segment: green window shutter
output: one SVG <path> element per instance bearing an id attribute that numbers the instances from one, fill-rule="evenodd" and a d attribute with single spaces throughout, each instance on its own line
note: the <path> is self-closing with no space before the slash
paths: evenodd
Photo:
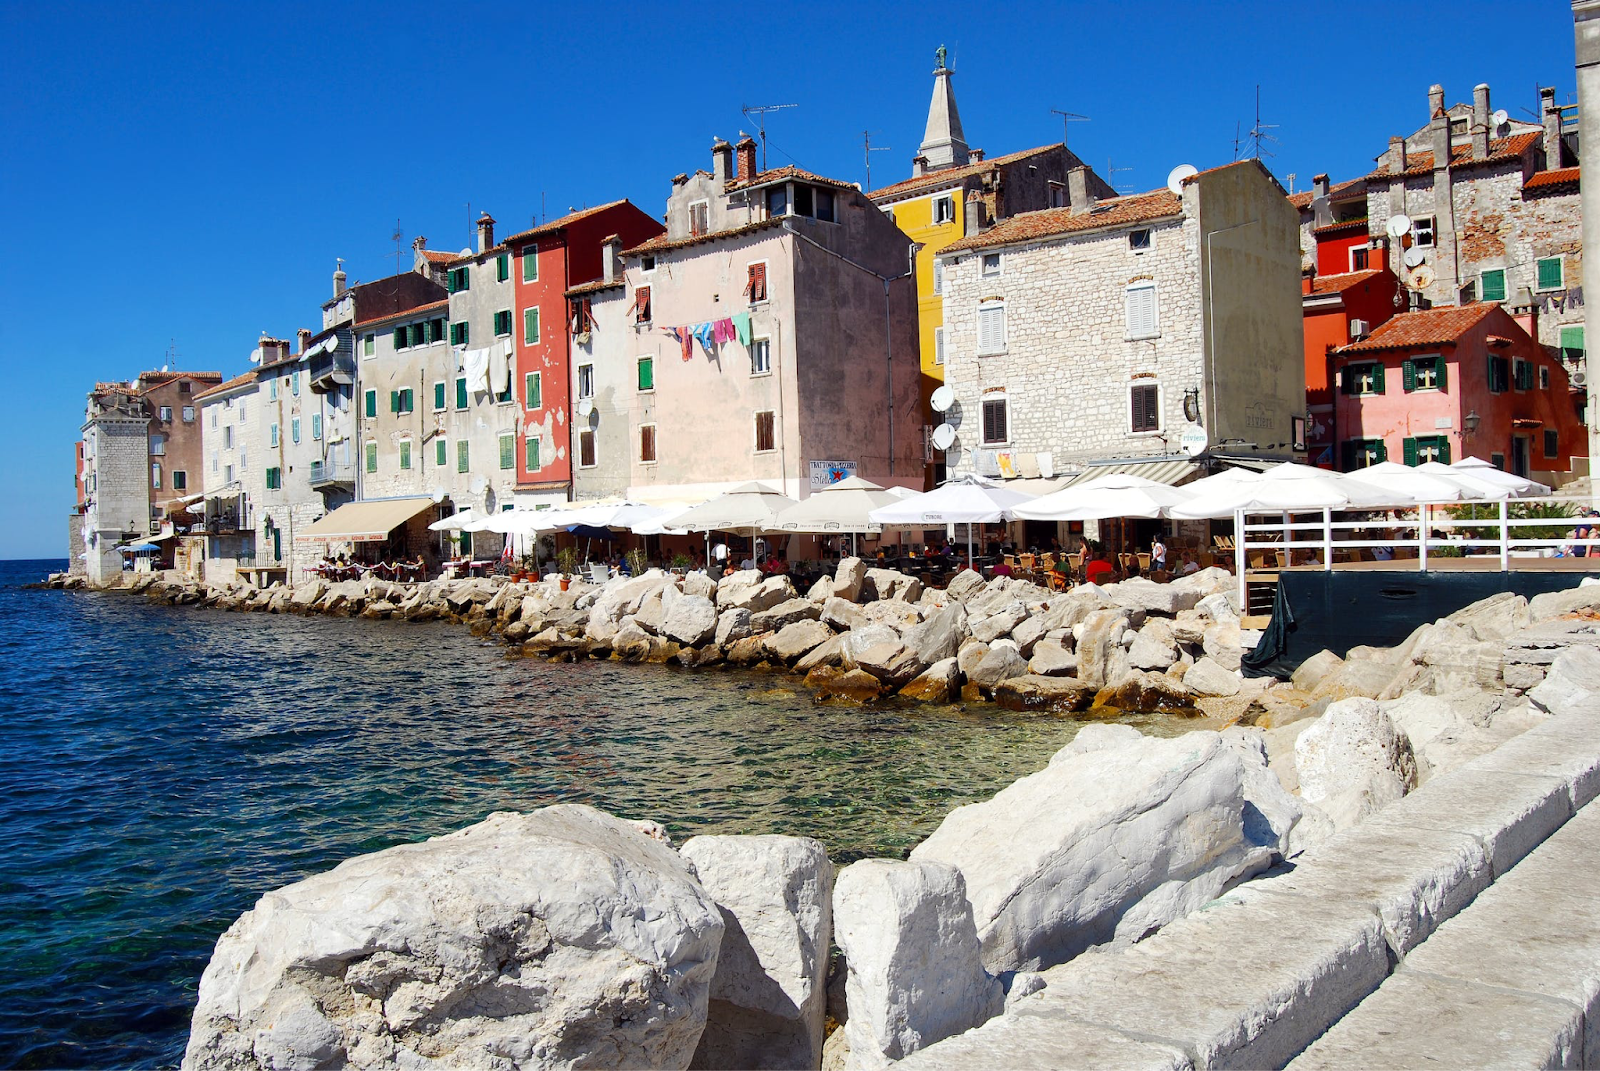
<path id="1" fill-rule="evenodd" d="M 1551 290 L 1561 288 L 1564 282 L 1563 263 L 1559 256 L 1537 260 L 1537 287 L 1541 290 Z"/>
<path id="2" fill-rule="evenodd" d="M 377 410 L 376 395 L 376 390 L 369 389 L 365 393 L 365 415 L 369 418 L 375 418 Z"/>
<path id="3" fill-rule="evenodd" d="M 1408 393 L 1414 391 L 1416 387 L 1416 360 L 1408 359 L 1402 362 L 1403 384 L 1403 390 Z"/>
<path id="4" fill-rule="evenodd" d="M 443 467 L 447 465 L 447 441 L 443 437 L 436 439 L 436 447 L 435 451 L 436 461 L 436 466 Z"/>
<path id="5" fill-rule="evenodd" d="M 499 443 L 500 457 L 498 466 L 502 469 L 510 469 L 514 467 L 514 436 L 500 436 Z"/>
<path id="6" fill-rule="evenodd" d="M 464 377 L 460 377 L 455 380 L 456 395 L 455 402 L 457 410 L 463 410 L 467 408 L 468 400 L 467 382 Z"/>
<path id="7" fill-rule="evenodd" d="M 535 306 L 524 310 L 524 344 L 534 344 L 539 342 L 540 326 L 539 308 Z"/>
<path id="8" fill-rule="evenodd" d="M 446 390 L 444 382 L 440 381 L 435 383 L 433 387 L 434 397 L 434 410 L 443 410 L 446 406 Z"/>
<path id="9" fill-rule="evenodd" d="M 446 287 L 447 293 L 454 293 L 456 289 L 456 273 L 454 269 L 447 271 Z"/>
<path id="10" fill-rule="evenodd" d="M 366 472 L 370 474 L 377 472 L 377 444 L 374 442 L 368 442 L 365 447 L 365 461 Z"/>
<path id="11" fill-rule="evenodd" d="M 393 344 L 396 349 L 406 348 L 407 343 L 407 330 L 405 326 L 395 328 Z"/>
<path id="12" fill-rule="evenodd" d="M 399 467 L 403 470 L 409 470 L 411 467 L 411 442 L 403 439 L 399 445 Z"/>
<path id="13" fill-rule="evenodd" d="M 391 392 L 391 413 L 400 413 L 400 393 L 397 389 Z"/>
<path id="14" fill-rule="evenodd" d="M 638 390 L 643 391 L 653 390 L 653 362 L 651 358 L 643 358 L 638 361 Z"/>
<path id="15" fill-rule="evenodd" d="M 1443 391 L 1447 389 L 1447 363 L 1443 354 L 1434 357 L 1435 367 L 1435 382 L 1438 390 Z"/>
<path id="16" fill-rule="evenodd" d="M 1385 366 L 1381 363 L 1377 363 L 1373 365 L 1373 382 L 1374 386 L 1373 393 L 1381 395 L 1386 392 L 1385 379 Z"/>
<path id="17" fill-rule="evenodd" d="M 443 341 L 445 333 L 444 327 L 445 321 L 441 318 L 436 318 L 427 322 L 428 332 L 428 341 L 433 342 L 438 342 Z"/>
<path id="18" fill-rule="evenodd" d="M 461 554 L 466 557 L 470 557 L 472 550 L 471 532 L 463 531 L 459 533 L 459 545 Z"/>
<path id="19" fill-rule="evenodd" d="M 1566 357 L 1575 358 L 1582 355 L 1585 351 L 1584 326 L 1562 326 L 1560 330 L 1560 345 Z"/>
<path id="20" fill-rule="evenodd" d="M 503 253 L 496 257 L 497 281 L 503 282 L 508 280 L 509 276 L 509 272 L 508 255 Z"/>
<path id="21" fill-rule="evenodd" d="M 522 253 L 522 281 L 527 282 L 537 281 L 538 273 L 537 251 L 535 247 L 525 247 Z"/>
<path id="22" fill-rule="evenodd" d="M 1447 465 L 1452 462 L 1450 437 L 1447 435 L 1437 435 L 1438 460 L 1442 463 Z"/>
<path id="23" fill-rule="evenodd" d="M 320 440 L 322 437 L 322 418 L 320 414 L 313 414 L 312 417 L 311 431 L 313 440 Z"/>
<path id="24" fill-rule="evenodd" d="M 467 440 L 459 440 L 457 444 L 457 462 L 458 472 L 464 473 L 468 471 L 469 467 L 469 444 Z"/>
<path id="25" fill-rule="evenodd" d="M 1372 464 L 1382 463 L 1387 460 L 1387 450 L 1385 440 L 1369 440 L 1369 447 L 1371 448 Z"/>
<path id="26" fill-rule="evenodd" d="M 525 407 L 529 409 L 535 409 L 542 406 L 541 392 L 541 382 L 539 373 L 530 373 L 525 374 L 525 391 L 524 395 Z"/>
<path id="27" fill-rule="evenodd" d="M 1498 302 L 1504 300 L 1506 295 L 1505 273 L 1503 269 L 1484 270 L 1480 277 L 1481 300 Z"/>
<path id="28" fill-rule="evenodd" d="M 1418 463 L 1418 439 L 1409 437 L 1403 440 L 1403 458 L 1404 464 L 1411 467 L 1415 467 Z"/>
<path id="29" fill-rule="evenodd" d="M 1496 374 L 1497 368 L 1496 364 L 1497 358 L 1490 354 L 1486 360 L 1486 376 L 1488 389 L 1492 393 L 1498 393 L 1499 389 L 1497 386 Z"/>
<path id="30" fill-rule="evenodd" d="M 529 437 L 525 444 L 525 466 L 528 472 L 537 472 L 540 468 L 540 440 L 535 437 Z"/>
<path id="31" fill-rule="evenodd" d="M 461 277 L 460 289 L 464 291 L 470 289 L 470 267 L 464 267 L 460 269 Z"/>

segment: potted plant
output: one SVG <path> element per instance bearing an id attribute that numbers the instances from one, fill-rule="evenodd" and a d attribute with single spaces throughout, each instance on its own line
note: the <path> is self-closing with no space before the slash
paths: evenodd
<path id="1" fill-rule="evenodd" d="M 648 558 L 643 548 L 635 548 L 628 551 L 625 556 L 632 576 L 641 576 L 649 567 Z"/>
<path id="2" fill-rule="evenodd" d="M 691 558 L 687 555 L 681 552 L 675 552 L 671 560 L 671 568 L 673 572 L 681 574 L 686 573 L 693 563 Z"/>
<path id="3" fill-rule="evenodd" d="M 560 585 L 562 590 L 567 590 L 570 585 L 571 578 L 578 568 L 579 558 L 577 548 L 570 546 L 560 548 L 556 555 L 557 568 L 561 575 Z"/>

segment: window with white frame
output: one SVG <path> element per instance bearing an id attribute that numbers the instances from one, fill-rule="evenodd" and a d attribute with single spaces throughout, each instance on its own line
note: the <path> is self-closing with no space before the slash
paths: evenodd
<path id="1" fill-rule="evenodd" d="M 997 253 L 982 254 L 981 261 L 981 274 L 985 277 L 997 277 L 1001 275 L 1002 261 L 1001 254 Z"/>
<path id="2" fill-rule="evenodd" d="M 371 333 L 367 333 L 362 336 L 361 345 L 361 353 L 363 358 L 369 358 L 374 356 L 376 351 L 375 346 L 375 334 Z"/>
<path id="3" fill-rule="evenodd" d="M 764 375 L 771 372 L 770 339 L 764 338 L 752 338 L 749 352 L 751 363 L 751 376 Z"/>
<path id="4" fill-rule="evenodd" d="M 983 396 L 981 403 L 981 441 L 984 446 L 1003 445 L 1009 442 L 1009 419 L 1008 396 L 1003 392 L 992 392 Z"/>
<path id="5" fill-rule="evenodd" d="M 1135 339 L 1155 337 L 1159 334 L 1159 328 L 1156 286 L 1154 281 L 1145 280 L 1129 284 L 1126 289 L 1125 300 L 1128 339 Z"/>
<path id="6" fill-rule="evenodd" d="M 978 355 L 990 355 L 1004 353 L 1006 349 L 1005 310 L 1003 301 L 989 301 L 980 303 L 977 314 Z"/>
<path id="7" fill-rule="evenodd" d="M 945 330 L 943 326 L 934 328 L 934 364 L 941 367 L 945 362 Z"/>
<path id="8" fill-rule="evenodd" d="M 527 282 L 535 282 L 538 278 L 538 249 L 536 245 L 528 245 L 521 248 L 520 253 L 522 281 Z"/>
<path id="9" fill-rule="evenodd" d="M 195 410 L 193 406 L 184 406 L 181 411 L 183 422 L 188 423 L 194 422 L 195 416 Z"/>
<path id="10" fill-rule="evenodd" d="M 776 450 L 775 421 L 775 412 L 768 410 L 755 413 L 754 426 L 755 452 L 770 452 Z"/>
<path id="11" fill-rule="evenodd" d="M 1129 389 L 1130 409 L 1130 433 L 1138 434 L 1157 432 L 1161 430 L 1160 409 L 1160 393 L 1158 383 L 1146 381 L 1131 384 Z"/>
<path id="12" fill-rule="evenodd" d="M 583 364 L 578 366 L 577 375 L 578 399 L 581 400 L 594 398 L 594 366 L 590 364 Z"/>
<path id="13" fill-rule="evenodd" d="M 1432 248 L 1435 243 L 1435 218 L 1431 216 L 1413 218 L 1411 232 L 1414 248 Z"/>
<path id="14" fill-rule="evenodd" d="M 933 264 L 933 294 L 942 296 L 943 286 L 944 266 L 941 260 L 935 257 Z"/>
<path id="15" fill-rule="evenodd" d="M 688 207 L 689 226 L 691 236 L 699 237 L 709 233 L 709 200 L 693 201 Z"/>
<path id="16" fill-rule="evenodd" d="M 1349 248 L 1348 253 L 1348 269 L 1353 272 L 1366 270 L 1369 266 L 1370 260 L 1370 251 L 1367 245 L 1357 245 Z"/>
<path id="17" fill-rule="evenodd" d="M 154 456 L 161 456 L 165 454 L 166 436 L 162 434 L 157 433 L 149 435 L 149 453 Z"/>
<path id="18" fill-rule="evenodd" d="M 1563 261 L 1560 256 L 1536 259 L 1536 289 L 1541 292 L 1560 290 L 1565 286 Z"/>
<path id="19" fill-rule="evenodd" d="M 1147 229 L 1138 229 L 1129 233 L 1129 249 L 1135 253 L 1142 253 L 1151 249 L 1151 231 Z"/>
<path id="20" fill-rule="evenodd" d="M 954 219 L 954 200 L 952 195 L 947 194 L 933 198 L 932 221 L 935 225 L 949 222 Z"/>
<path id="21" fill-rule="evenodd" d="M 269 446 L 276 448 L 280 441 L 280 434 L 279 425 L 275 423 L 269 427 Z"/>
<path id="22" fill-rule="evenodd" d="M 158 490 L 162 489 L 162 466 L 158 463 L 153 463 L 151 469 L 151 484 L 152 488 Z"/>
<path id="23" fill-rule="evenodd" d="M 656 424 L 644 424 L 640 426 L 639 449 L 639 459 L 641 463 L 654 464 L 657 458 Z"/>
<path id="24" fill-rule="evenodd" d="M 1056 181 L 1048 181 L 1049 208 L 1059 208 L 1067 206 L 1067 197 L 1065 185 Z"/>
<path id="25" fill-rule="evenodd" d="M 169 406 L 160 406 L 158 412 L 158 418 L 162 423 L 170 422 L 172 418 L 172 408 Z"/>

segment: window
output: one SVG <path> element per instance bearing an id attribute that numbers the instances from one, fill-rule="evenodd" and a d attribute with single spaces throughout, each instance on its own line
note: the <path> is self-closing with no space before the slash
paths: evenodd
<path id="1" fill-rule="evenodd" d="M 408 330 L 405 326 L 395 327 L 393 341 L 393 345 L 396 350 L 403 349 L 408 346 Z"/>
<path id="2" fill-rule="evenodd" d="M 411 469 L 412 451 L 412 441 L 409 439 L 402 439 L 399 443 L 399 467 L 402 471 Z"/>
<path id="3" fill-rule="evenodd" d="M 162 467 L 158 462 L 151 465 L 151 484 L 152 488 L 158 490 L 162 489 Z"/>
<path id="4" fill-rule="evenodd" d="M 1005 314 L 1003 301 L 980 303 L 977 316 L 978 348 L 978 355 L 990 355 L 1004 353 L 1006 349 Z"/>
<path id="5" fill-rule="evenodd" d="M 224 428 L 223 444 L 225 449 L 231 449 L 234 444 L 234 429 L 231 425 Z"/>
<path id="6" fill-rule="evenodd" d="M 1347 395 L 1381 395 L 1385 393 L 1385 369 L 1381 363 L 1364 363 L 1347 366 L 1343 371 L 1341 383 L 1341 393 Z"/>
<path id="7" fill-rule="evenodd" d="M 934 329 L 934 364 L 941 367 L 945 362 L 945 328 L 941 326 Z"/>
<path id="8" fill-rule="evenodd" d="M 949 222 L 954 219 L 954 201 L 952 196 L 948 194 L 933 198 L 932 221 L 935 225 Z"/>
<path id="9" fill-rule="evenodd" d="M 537 249 L 536 245 L 523 246 L 520 253 L 522 266 L 521 277 L 523 282 L 534 282 L 538 280 L 538 270 Z"/>
<path id="10" fill-rule="evenodd" d="M 279 425 L 275 423 L 269 427 L 269 446 L 276 448 L 279 444 Z"/>
<path id="11" fill-rule="evenodd" d="M 406 414 L 413 412 L 414 408 L 413 399 L 413 392 L 409 387 L 391 392 L 391 413 Z"/>
<path id="12" fill-rule="evenodd" d="M 594 396 L 594 366 L 590 364 L 583 364 L 578 367 L 577 383 L 579 400 L 589 399 Z"/>
<path id="13" fill-rule="evenodd" d="M 812 187 L 801 184 L 797 184 L 794 188 L 794 210 L 797 215 L 814 216 L 814 191 Z"/>
<path id="14" fill-rule="evenodd" d="M 246 399 L 241 399 L 238 406 L 239 412 L 238 420 L 241 425 L 245 424 L 248 419 L 248 409 Z"/>
<path id="15" fill-rule="evenodd" d="M 1130 387 L 1130 432 L 1135 433 L 1159 432 L 1161 425 L 1159 387 L 1156 383 L 1136 383 Z"/>
<path id="16" fill-rule="evenodd" d="M 503 433 L 498 437 L 499 453 L 499 469 L 508 470 L 515 467 L 515 435 L 511 433 Z"/>
<path id="17" fill-rule="evenodd" d="M 1500 470 L 1505 471 L 1506 467 L 1506 459 L 1504 454 L 1496 452 L 1491 454 L 1490 460 L 1492 465 Z"/>
<path id="18" fill-rule="evenodd" d="M 501 253 L 496 258 L 496 271 L 497 281 L 504 282 L 509 279 L 509 254 Z"/>
<path id="19" fill-rule="evenodd" d="M 579 467 L 594 467 L 596 463 L 596 453 L 595 434 L 593 430 L 582 430 L 579 434 Z"/>
<path id="20" fill-rule="evenodd" d="M 468 344 L 469 338 L 469 324 L 463 320 L 450 323 L 450 343 L 454 346 L 463 346 Z"/>
<path id="21" fill-rule="evenodd" d="M 195 410 L 193 406 L 184 406 L 181 411 L 182 419 L 184 423 L 192 423 L 195 418 Z"/>
<path id="22" fill-rule="evenodd" d="M 1412 228 L 1413 248 L 1432 248 L 1435 244 L 1435 219 L 1431 216 L 1425 217 L 1413 217 L 1412 222 Z"/>
<path id="23" fill-rule="evenodd" d="M 1344 441 L 1341 445 L 1342 468 L 1347 471 L 1368 467 L 1382 462 L 1387 459 L 1386 447 L 1382 439 L 1357 439 Z"/>
<path id="24" fill-rule="evenodd" d="M 1560 439 L 1558 430 L 1552 429 L 1546 429 L 1543 433 L 1543 454 L 1546 459 L 1554 459 L 1558 457 L 1560 452 Z"/>
<path id="25" fill-rule="evenodd" d="M 1001 254 L 997 253 L 982 254 L 981 263 L 981 274 L 985 277 L 998 277 L 1001 273 Z"/>
<path id="26" fill-rule="evenodd" d="M 1157 336 L 1159 331 L 1156 288 L 1154 282 L 1139 282 L 1128 286 L 1125 295 L 1127 337 L 1131 339 L 1147 338 Z"/>
<path id="27" fill-rule="evenodd" d="M 525 443 L 525 469 L 530 472 L 536 472 L 541 468 L 540 441 L 537 437 L 529 437 Z"/>
<path id="28" fill-rule="evenodd" d="M 1351 272 L 1366 270 L 1369 265 L 1369 247 L 1364 245 L 1350 247 L 1348 251 L 1349 268 Z"/>
<path id="29" fill-rule="evenodd" d="M 835 198 L 832 190 L 818 189 L 815 193 L 815 218 L 820 221 L 835 222 Z"/>
<path id="30" fill-rule="evenodd" d="M 436 381 L 433 385 L 433 411 L 443 411 L 446 407 L 447 393 L 445 381 Z"/>
<path id="31" fill-rule="evenodd" d="M 510 310 L 502 310 L 494 313 L 493 322 L 494 333 L 496 337 L 509 336 L 512 332 L 512 314 Z"/>
<path id="32" fill-rule="evenodd" d="M 1514 377 L 1514 386 L 1517 391 L 1525 391 L 1534 389 L 1535 379 L 1534 366 L 1530 361 L 1516 360 L 1513 367 Z"/>
<path id="33" fill-rule="evenodd" d="M 282 490 L 282 485 L 281 468 L 275 467 L 270 467 L 265 470 L 266 490 Z"/>
<path id="34" fill-rule="evenodd" d="M 447 281 L 447 291 L 451 293 L 466 291 L 470 289 L 470 270 L 467 266 L 448 270 Z"/>
<path id="35" fill-rule="evenodd" d="M 1479 291 L 1481 300 L 1497 302 L 1505 300 L 1506 294 L 1505 273 L 1504 269 L 1484 270 L 1480 275 Z"/>
<path id="36" fill-rule="evenodd" d="M 171 482 L 171 488 L 176 491 L 186 490 L 187 486 L 187 475 L 185 470 L 175 470 L 170 474 Z"/>
<path id="37" fill-rule="evenodd" d="M 780 185 L 767 190 L 767 211 L 769 217 L 779 217 L 789 214 L 788 190 L 786 186 Z"/>
<path id="38" fill-rule="evenodd" d="M 933 293 L 936 295 L 942 295 L 943 289 L 943 284 L 944 266 L 942 260 L 935 257 L 933 265 Z"/>
<path id="39" fill-rule="evenodd" d="M 427 321 L 426 326 L 427 341 L 431 343 L 442 342 L 445 337 L 445 330 L 446 320 L 441 317 Z M 419 330 L 424 325 L 418 325 Z"/>
<path id="40" fill-rule="evenodd" d="M 652 424 L 646 424 L 640 426 L 640 445 L 639 460 L 643 463 L 655 463 L 657 459 L 656 452 L 656 426 Z"/>
<path id="41" fill-rule="evenodd" d="M 1491 393 L 1503 393 L 1510 389 L 1510 365 L 1508 359 L 1491 355 L 1487 361 L 1487 377 L 1488 387 Z"/>
<path id="42" fill-rule="evenodd" d="M 1149 229 L 1138 229 L 1129 233 L 1129 249 L 1136 253 L 1142 253 L 1148 251 L 1151 247 L 1151 233 Z"/>
<path id="43" fill-rule="evenodd" d="M 224 479 L 224 483 L 232 483 L 235 478 L 235 470 L 233 465 L 229 463 L 224 469 L 223 475 Z"/>
<path id="44" fill-rule="evenodd" d="M 1406 392 L 1421 390 L 1443 390 L 1446 383 L 1446 375 L 1444 363 L 1440 354 L 1415 356 L 1402 363 L 1403 387 Z"/>
<path id="45" fill-rule="evenodd" d="M 170 422 L 172 418 L 172 408 L 169 406 L 160 406 L 158 412 L 158 417 L 161 422 Z"/>
<path id="46" fill-rule="evenodd" d="M 775 413 L 771 411 L 760 411 L 755 414 L 754 423 L 756 452 L 769 452 L 776 449 L 775 425 Z"/>
<path id="47" fill-rule="evenodd" d="M 268 382 L 268 397 L 270 401 L 277 401 L 279 392 L 278 382 L 275 377 Z"/>
<path id="48" fill-rule="evenodd" d="M 1536 285 L 1537 290 L 1542 291 L 1558 290 L 1564 288 L 1564 265 L 1561 257 L 1539 258 L 1536 263 L 1537 280 Z"/>
<path id="49" fill-rule="evenodd" d="M 300 392 L 300 375 L 297 370 L 290 375 L 290 391 L 292 396 L 298 397 Z"/>
<path id="50" fill-rule="evenodd" d="M 464 439 L 457 441 L 457 472 L 464 473 L 469 471 L 469 442 Z"/>
<path id="51" fill-rule="evenodd" d="M 213 409 L 210 415 L 211 418 L 210 425 L 214 430 L 218 425 L 218 414 L 217 410 Z"/>
<path id="52" fill-rule="evenodd" d="M 166 436 L 158 433 L 150 435 L 149 440 L 149 453 L 154 456 L 163 456 L 165 452 Z M 231 434 L 232 428 L 228 429 L 230 444 L 231 446 Z"/>
<path id="53" fill-rule="evenodd" d="M 1448 436 L 1442 435 L 1422 436 L 1403 439 L 1403 457 L 1405 465 L 1414 466 L 1430 462 L 1437 462 L 1445 464 L 1450 463 L 1450 449 Z"/>
<path id="54" fill-rule="evenodd" d="M 542 377 L 540 372 L 530 372 L 525 375 L 524 408 L 531 410 L 542 407 Z"/>
<path id="55" fill-rule="evenodd" d="M 688 217 L 691 236 L 702 236 L 709 233 L 709 201 L 695 201 L 688 206 Z"/>
<path id="56" fill-rule="evenodd" d="M 538 306 L 528 307 L 523 311 L 524 331 L 524 344 L 531 345 L 539 343 L 541 338 L 540 310 Z"/>
<path id="57" fill-rule="evenodd" d="M 211 471 L 214 473 L 218 471 L 219 463 L 218 456 L 214 453 L 211 457 Z"/>
<path id="58" fill-rule="evenodd" d="M 365 471 L 369 474 L 376 473 L 377 469 L 377 446 L 376 442 L 370 441 L 365 444 Z"/>
<path id="59" fill-rule="evenodd" d="M 748 264 L 747 271 L 748 278 L 745 293 L 751 304 L 767 301 L 768 296 L 766 274 L 767 262 L 761 261 Z"/>
<path id="60" fill-rule="evenodd" d="M 636 287 L 635 296 L 635 318 L 637 323 L 645 323 L 650 322 L 652 314 L 651 305 L 651 289 L 647 286 Z"/>
<path id="61" fill-rule="evenodd" d="M 1550 385 L 1550 371 L 1548 367 L 1541 366 L 1538 371 L 1539 387 L 1542 390 L 1548 390 Z"/>
<path id="62" fill-rule="evenodd" d="M 1062 183 L 1054 181 L 1048 181 L 1048 206 L 1052 208 L 1067 207 L 1066 189 Z"/>
<path id="63" fill-rule="evenodd" d="M 654 390 L 653 377 L 653 359 L 649 357 L 642 357 L 637 360 L 637 377 L 638 391 L 647 392 Z"/>
<path id="64" fill-rule="evenodd" d="M 322 437 L 322 416 L 319 414 L 313 414 L 311 418 L 311 436 L 313 440 L 320 441 Z"/>
<path id="65" fill-rule="evenodd" d="M 571 299 L 569 305 L 573 335 L 581 342 L 581 337 L 590 333 L 593 328 L 592 306 L 590 299 L 585 298 Z"/>
<path id="66" fill-rule="evenodd" d="M 643 255 L 640 262 L 641 271 L 645 273 L 651 273 L 655 271 L 657 266 L 657 261 L 655 257 L 651 255 Z"/>
<path id="67" fill-rule="evenodd" d="M 981 403 L 981 440 L 984 445 L 1006 444 L 1009 440 L 1009 417 L 1007 396 L 1003 393 L 996 393 L 985 396 Z"/>
<path id="68" fill-rule="evenodd" d="M 751 375 L 764 375 L 771 372 L 770 348 L 770 340 L 765 338 L 752 338 L 749 352 L 751 363 Z"/>
<path id="69" fill-rule="evenodd" d="M 179 383 L 179 394 L 192 394 L 192 386 L 191 382 L 186 380 Z"/>
<path id="70" fill-rule="evenodd" d="M 362 336 L 362 355 L 364 359 L 375 355 L 375 334 L 369 333 Z"/>
<path id="71" fill-rule="evenodd" d="M 457 377 L 455 381 L 455 408 L 458 410 L 465 410 L 468 406 L 468 396 L 467 381 L 465 377 Z"/>

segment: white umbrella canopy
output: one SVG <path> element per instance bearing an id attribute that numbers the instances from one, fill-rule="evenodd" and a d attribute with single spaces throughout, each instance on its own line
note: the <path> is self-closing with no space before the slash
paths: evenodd
<path id="1" fill-rule="evenodd" d="M 563 526 L 580 525 L 621 530 L 634 530 L 649 523 L 671 515 L 674 511 L 668 508 L 629 502 L 594 504 L 566 512 Z"/>
<path id="2" fill-rule="evenodd" d="M 1406 503 L 1439 503 L 1482 498 L 1481 491 L 1456 478 L 1389 461 L 1385 461 L 1362 469 L 1352 475 L 1360 481 L 1389 491 L 1403 498 Z"/>
<path id="3" fill-rule="evenodd" d="M 1126 473 L 1110 473 L 1081 484 L 1065 488 L 1016 507 L 1017 517 L 1035 520 L 1095 520 L 1114 517 L 1155 518 L 1163 515 L 1168 508 L 1191 498 L 1189 491 Z"/>
<path id="4" fill-rule="evenodd" d="M 1289 512 L 1352 507 L 1357 508 L 1411 504 L 1411 500 L 1398 500 L 1396 494 L 1345 475 L 1309 466 L 1286 463 L 1264 472 L 1259 480 L 1238 482 L 1232 489 L 1224 487 L 1213 493 L 1204 493 L 1170 508 L 1169 516 L 1188 519 L 1225 518 L 1242 509 L 1246 512 Z"/>
<path id="5" fill-rule="evenodd" d="M 852 533 L 856 534 L 880 532 L 882 527 L 867 516 L 872 510 L 901 501 L 902 495 L 859 477 L 850 477 L 823 488 L 778 514 L 769 530 L 774 531 L 817 534 Z"/>
<path id="6" fill-rule="evenodd" d="M 1448 466 L 1453 470 L 1496 485 L 1510 488 L 1515 496 L 1523 497 L 1549 494 L 1551 489 L 1546 485 L 1507 472 L 1480 458 L 1469 456 Z"/>
<path id="7" fill-rule="evenodd" d="M 431 523 L 427 528 L 431 531 L 441 531 L 458 532 L 468 525 L 483 519 L 477 515 L 472 506 L 459 511 L 454 514 Z"/>
<path id="8" fill-rule="evenodd" d="M 770 528 L 778 513 L 796 504 L 794 500 L 763 484 L 752 482 L 736 487 L 702 504 L 677 515 L 657 521 L 664 529 L 683 532 L 748 531 Z"/>
<path id="9" fill-rule="evenodd" d="M 1033 496 L 969 476 L 950 481 L 932 491 L 910 497 L 869 512 L 869 519 L 874 523 L 886 526 L 930 527 L 956 523 L 991 523 L 1016 519 L 1016 506 L 1036 500 Z"/>

